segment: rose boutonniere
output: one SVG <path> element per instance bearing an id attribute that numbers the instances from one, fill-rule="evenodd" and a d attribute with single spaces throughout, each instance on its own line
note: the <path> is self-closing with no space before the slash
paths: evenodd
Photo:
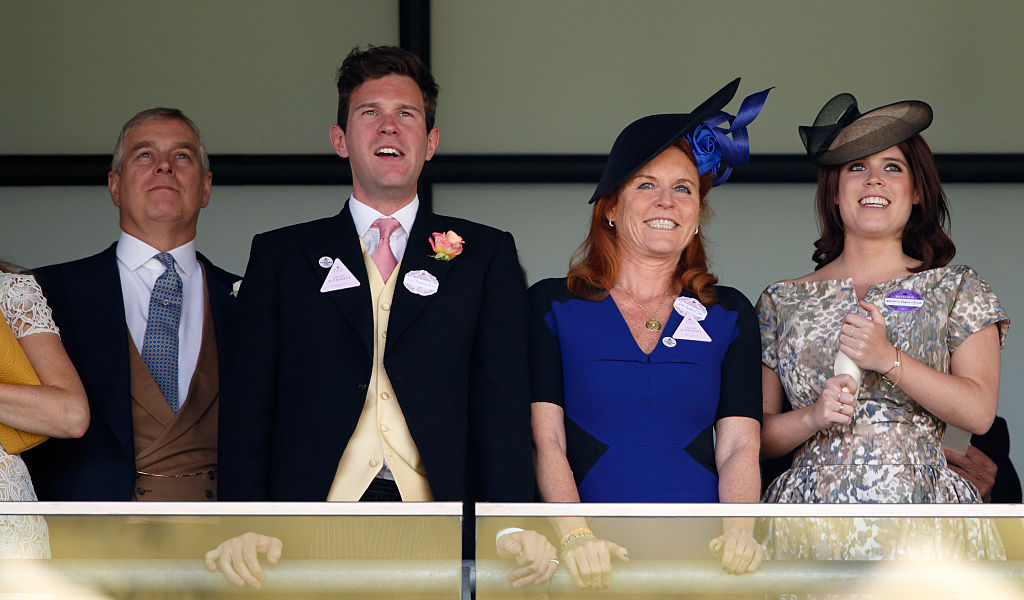
<path id="1" fill-rule="evenodd" d="M 243 280 L 238 280 L 232 284 L 232 288 L 230 294 L 233 297 L 237 297 L 239 291 Z"/>
<path id="2" fill-rule="evenodd" d="M 702 123 L 694 131 L 687 135 L 692 151 L 696 160 L 698 173 L 702 175 L 710 170 L 716 169 L 722 160 L 722 155 L 715 130 L 706 123 Z"/>
<path id="3" fill-rule="evenodd" d="M 432 257 L 437 260 L 446 261 L 450 261 L 461 253 L 463 249 L 464 239 L 453 231 L 450 230 L 446 233 L 440 233 L 436 232 L 432 233 L 429 242 L 434 253 Z"/>

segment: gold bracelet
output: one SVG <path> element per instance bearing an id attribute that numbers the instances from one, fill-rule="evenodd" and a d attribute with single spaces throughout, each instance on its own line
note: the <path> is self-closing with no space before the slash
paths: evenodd
<path id="1" fill-rule="evenodd" d="M 903 374 L 902 362 L 900 359 L 902 354 L 901 350 L 897 346 L 896 350 L 897 354 L 896 359 L 892 368 L 883 375 L 884 376 L 886 375 L 894 369 L 898 367 L 898 373 L 896 379 L 894 380 L 889 379 L 889 384 L 891 389 L 895 389 L 898 385 L 902 378 Z"/>
<path id="2" fill-rule="evenodd" d="M 896 358 L 894 361 L 892 366 L 885 372 L 881 374 L 884 378 L 886 376 L 896 368 L 901 366 L 900 356 L 901 350 L 897 347 L 895 347 L 896 353 Z"/>
<path id="3" fill-rule="evenodd" d="M 566 534 L 561 541 L 559 550 L 564 553 L 567 546 L 573 541 L 583 538 L 594 538 L 595 536 L 589 528 L 578 528 Z"/>

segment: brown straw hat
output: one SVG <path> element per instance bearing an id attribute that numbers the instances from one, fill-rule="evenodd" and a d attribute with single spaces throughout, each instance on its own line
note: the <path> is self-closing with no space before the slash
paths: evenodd
<path id="1" fill-rule="evenodd" d="M 932 109 L 926 102 L 909 100 L 894 103 L 877 108 L 862 114 L 858 111 L 856 99 L 852 94 L 842 93 L 829 100 L 819 112 L 812 126 L 799 126 L 799 132 L 809 158 L 820 167 L 839 165 L 871 155 L 904 141 L 928 127 L 932 120 Z"/>

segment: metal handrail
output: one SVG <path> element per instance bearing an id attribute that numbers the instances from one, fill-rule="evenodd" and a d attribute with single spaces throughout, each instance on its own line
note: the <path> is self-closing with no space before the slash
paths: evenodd
<path id="1" fill-rule="evenodd" d="M 902 585 L 916 590 L 945 576 L 960 576 L 976 582 L 1000 582 L 1024 595 L 1024 562 L 892 561 L 774 561 L 763 563 L 758 572 L 737 576 L 724 573 L 716 561 L 649 561 L 616 564 L 610 588 L 585 593 L 616 596 L 669 594 L 732 595 L 826 592 L 836 593 L 884 580 L 886 587 Z M 268 568 L 263 590 L 282 593 L 415 594 L 451 594 L 463 587 L 474 587 L 479 598 L 546 591 L 560 595 L 573 595 L 579 592 L 564 569 L 560 569 L 550 583 L 513 591 L 506 578 L 511 569 L 510 562 L 499 560 L 464 561 L 454 560 L 289 560 Z M 187 590 L 208 593 L 252 593 L 252 589 L 235 586 L 218 574 L 208 572 L 200 560 L 139 559 L 135 560 L 85 559 L 32 560 L 0 559 L 0 592 L 29 593 L 65 591 L 70 588 L 122 592 L 168 591 Z"/>

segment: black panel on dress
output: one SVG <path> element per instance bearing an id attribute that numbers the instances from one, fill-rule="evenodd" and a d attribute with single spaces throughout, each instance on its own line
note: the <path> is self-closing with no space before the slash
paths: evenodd
<path id="1" fill-rule="evenodd" d="M 609 446 L 595 438 L 571 419 L 566 416 L 565 421 L 567 456 L 568 461 L 572 468 L 575 481 L 578 488 L 589 471 L 607 450 Z"/>
<path id="2" fill-rule="evenodd" d="M 685 449 L 688 454 L 698 463 L 716 476 L 718 475 L 714 450 L 714 426 L 710 425 L 699 434 L 698 434 Z"/>

